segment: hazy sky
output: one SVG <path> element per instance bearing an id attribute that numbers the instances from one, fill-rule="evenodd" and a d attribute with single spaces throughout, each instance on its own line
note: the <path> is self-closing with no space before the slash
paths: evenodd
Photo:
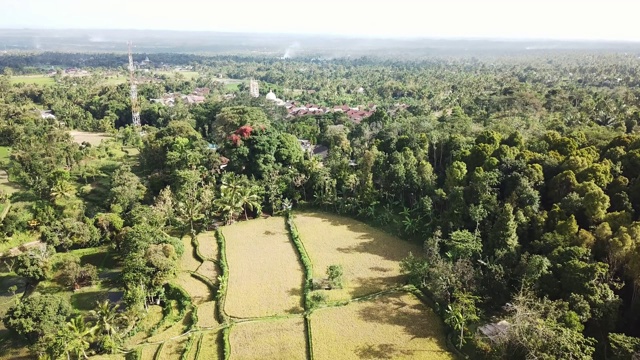
<path id="1" fill-rule="evenodd" d="M 443 0 L 439 1 L 417 0 L 224 0 L 0 0 L 0 28 L 76 28 L 198 30 L 294 33 L 319 33 L 380 36 L 473 37 L 630 40 L 640 41 L 640 0 Z"/>

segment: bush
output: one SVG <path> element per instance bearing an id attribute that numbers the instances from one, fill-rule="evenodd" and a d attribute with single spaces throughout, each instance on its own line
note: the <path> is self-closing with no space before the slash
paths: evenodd
<path id="1" fill-rule="evenodd" d="M 309 296 L 310 301 L 310 305 L 308 305 L 312 308 L 315 308 L 322 304 L 326 303 L 327 298 L 326 294 L 319 292 L 314 292 Z"/>
<path id="2" fill-rule="evenodd" d="M 170 300 L 174 300 L 178 303 L 178 308 L 182 314 L 191 304 L 191 298 L 185 290 L 181 287 L 174 284 L 168 283 L 164 285 L 165 289 L 165 295 L 166 299 Z"/>
<path id="3" fill-rule="evenodd" d="M 331 283 L 332 287 L 340 289 L 343 287 L 343 270 L 341 265 L 331 265 L 327 267 L 327 271 L 326 271 L 328 279 Z"/>

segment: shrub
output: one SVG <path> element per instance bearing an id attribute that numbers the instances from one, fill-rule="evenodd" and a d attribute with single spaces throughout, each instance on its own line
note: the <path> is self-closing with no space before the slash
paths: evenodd
<path id="1" fill-rule="evenodd" d="M 332 287 L 340 289 L 343 285 L 343 270 L 341 265 L 331 265 L 327 267 L 327 271 L 326 271 L 328 279 L 331 283 Z"/>

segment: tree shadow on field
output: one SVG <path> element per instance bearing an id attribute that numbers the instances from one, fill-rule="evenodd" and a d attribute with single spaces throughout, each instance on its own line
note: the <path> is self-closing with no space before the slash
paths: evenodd
<path id="1" fill-rule="evenodd" d="M 294 306 L 289 309 L 285 310 L 286 313 L 291 314 L 299 314 L 303 312 L 304 310 L 304 299 L 302 291 L 300 288 L 292 288 L 286 291 L 288 296 L 296 296 L 300 298 L 300 305 L 298 306 Z"/>
<path id="2" fill-rule="evenodd" d="M 312 211 L 301 213 L 307 217 L 320 219 L 325 226 L 340 226 L 345 227 L 356 235 L 356 239 L 361 241 L 356 245 L 345 247 L 338 247 L 337 250 L 344 253 L 359 253 L 375 255 L 387 260 L 398 262 L 407 257 L 409 248 L 406 253 L 397 250 L 399 245 L 408 248 L 415 244 L 397 238 L 397 241 L 390 241 L 394 235 L 384 233 L 380 230 L 355 220 L 345 217 L 335 215 L 328 213 Z M 418 246 L 415 250 L 419 250 Z"/>
<path id="3" fill-rule="evenodd" d="M 397 345 L 393 344 L 382 344 L 372 345 L 368 344 L 368 345 L 359 346 L 355 351 L 355 354 L 361 359 L 392 359 L 397 357 L 397 355 L 412 355 L 415 351 L 399 349 Z"/>
<path id="4" fill-rule="evenodd" d="M 358 311 L 358 315 L 363 321 L 381 324 L 387 324 L 402 327 L 405 332 L 413 338 L 430 338 L 440 343 L 442 348 L 446 348 L 444 341 L 444 337 L 439 319 L 432 312 L 429 317 L 425 312 L 430 310 L 424 305 L 420 303 L 413 304 L 409 304 L 405 302 L 400 298 L 401 294 L 383 296 L 367 303 L 367 305 Z"/>

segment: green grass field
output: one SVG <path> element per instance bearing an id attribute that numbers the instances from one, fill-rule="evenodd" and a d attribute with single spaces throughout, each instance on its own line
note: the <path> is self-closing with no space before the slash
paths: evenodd
<path id="1" fill-rule="evenodd" d="M 20 76 L 11 76 L 11 83 L 13 84 L 26 83 L 24 84 L 47 85 L 52 85 L 56 83 L 53 77 L 46 75 L 22 75 Z"/>
<path id="2" fill-rule="evenodd" d="M 192 80 L 198 77 L 199 73 L 196 71 L 157 71 L 156 74 L 161 75 L 174 75 L 178 73 L 182 75 L 188 80 Z"/>
<path id="3" fill-rule="evenodd" d="M 0 162 L 4 161 L 9 159 L 10 153 L 10 147 L 4 146 L 0 146 Z"/>

